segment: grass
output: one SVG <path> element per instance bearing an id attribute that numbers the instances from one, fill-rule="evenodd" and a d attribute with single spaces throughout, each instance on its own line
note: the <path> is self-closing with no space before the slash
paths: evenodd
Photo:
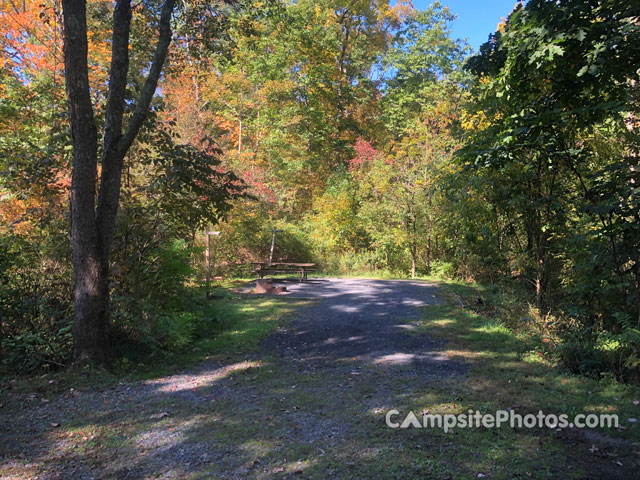
<path id="1" fill-rule="evenodd" d="M 447 301 L 445 305 L 426 307 L 421 325 L 423 333 L 446 340 L 448 345 L 446 353 L 452 358 L 467 362 L 472 365 L 469 381 L 478 400 L 491 407 L 502 408 L 517 404 L 520 409 L 534 411 L 542 409 L 551 413 L 565 413 L 573 416 L 579 413 L 610 413 L 619 415 L 621 428 L 606 433 L 638 442 L 640 438 L 640 428 L 634 419 L 640 420 L 640 406 L 633 401 L 640 401 L 640 387 L 620 382 L 607 374 L 598 379 L 570 373 L 559 364 L 555 334 L 547 318 L 543 318 L 514 291 L 496 286 L 446 279 L 439 276 L 420 276 L 415 279 L 438 284 Z M 407 279 L 387 272 L 382 275 L 373 275 L 360 272 L 354 277 L 388 279 Z"/>
<path id="2" fill-rule="evenodd" d="M 255 410 L 268 419 L 272 438 L 264 438 L 264 431 L 257 425 L 245 427 L 239 422 L 215 425 L 228 432 L 230 444 L 241 444 L 265 465 L 279 465 L 276 470 L 284 475 L 300 473 L 309 478 L 325 478 L 334 474 L 344 478 L 482 478 L 576 478 L 623 475 L 618 463 L 628 466 L 636 461 L 631 443 L 622 448 L 606 446 L 609 437 L 622 437 L 631 442 L 639 440 L 638 427 L 626 420 L 638 416 L 640 408 L 632 403 L 640 397 L 639 389 L 607 379 L 599 381 L 567 373 L 557 366 L 549 356 L 539 331 L 511 329 L 501 316 L 527 313 L 527 308 L 515 298 L 498 291 L 471 284 L 438 281 L 447 301 L 444 305 L 424 307 L 419 333 L 446 340 L 445 354 L 470 366 L 465 379 L 440 380 L 425 390 L 408 386 L 406 377 L 395 379 L 382 372 L 370 371 L 366 382 L 351 382 L 320 373 L 307 377 L 293 374 L 290 370 L 273 366 L 258 372 L 254 383 L 278 393 Z M 514 409 L 520 414 L 534 413 L 541 409 L 548 413 L 617 413 L 624 429 L 604 431 L 605 446 L 596 447 L 587 439 L 575 439 L 564 432 L 545 429 L 457 429 L 450 433 L 434 430 L 389 430 L 383 423 L 384 408 L 370 408 L 363 418 L 363 403 L 376 400 L 404 411 L 425 409 L 432 413 L 466 413 L 470 409 L 488 413 L 501 409 Z M 339 424 L 358 424 L 354 431 L 319 449 L 303 444 L 288 444 L 279 439 L 296 424 L 291 416 L 300 405 L 305 410 L 331 417 Z M 485 303 L 482 314 L 459 306 L 460 297 L 467 305 L 482 297 Z M 222 474 L 228 466 L 222 466 L 212 473 Z M 340 398 L 340 405 L 331 405 L 334 398 Z"/>
<path id="3" fill-rule="evenodd" d="M 238 295 L 231 290 L 235 285 L 247 283 L 249 279 L 233 279 L 215 285 L 211 292 L 211 298 L 206 299 L 204 288 L 199 286 L 191 287 L 187 292 L 184 304 L 188 309 L 183 312 L 198 320 L 198 330 L 193 332 L 193 340 L 178 351 L 158 351 L 148 355 L 140 356 L 131 345 L 120 351 L 121 357 L 107 369 L 88 367 L 66 369 L 58 372 L 36 376 L 24 376 L 6 380 L 13 391 L 41 392 L 53 395 L 70 389 L 90 389 L 98 386 L 105 388 L 121 382 L 165 376 L 205 361 L 240 356 L 255 349 L 262 338 L 266 337 L 271 331 L 284 323 L 292 312 L 308 302 L 282 297 L 258 295 Z M 0 394 L 5 386 L 0 386 Z"/>
<path id="4" fill-rule="evenodd" d="M 607 380 L 599 381 L 571 374 L 549 365 L 533 346 L 515 336 L 504 326 L 477 314 L 449 305 L 441 305 L 427 310 L 421 324 L 423 330 L 433 336 L 448 340 L 446 353 L 451 357 L 468 363 L 472 366 L 469 381 L 478 399 L 500 408 L 507 408 L 513 405 L 520 405 L 522 409 L 533 411 L 541 408 L 550 412 L 559 412 L 568 414 L 610 412 L 620 415 L 622 425 L 630 428 L 614 432 L 623 436 L 638 436 L 638 430 L 633 423 L 627 423 L 627 418 L 640 415 L 640 408 L 632 402 L 640 398 L 640 393 L 637 388 Z M 498 393 L 501 400 L 495 400 Z"/>
<path id="5" fill-rule="evenodd" d="M 171 356 L 171 365 L 154 362 L 138 365 L 137 378 L 149 378 L 168 374 L 178 369 L 216 357 L 238 356 L 254 350 L 262 339 L 278 326 L 283 323 L 293 310 L 305 304 L 305 301 L 297 301 L 275 296 L 244 296 L 228 294 L 221 298 L 217 297 L 201 301 L 201 314 L 215 320 L 210 326 L 198 334 L 198 339 L 189 346 L 185 351 Z"/>
<path id="6" fill-rule="evenodd" d="M 513 307 L 498 306 L 492 305 L 491 296 L 481 287 L 448 283 L 440 286 L 448 299 L 448 304 L 425 310 L 425 318 L 422 322 L 422 329 L 430 335 L 448 339 L 448 355 L 469 362 L 472 366 L 469 382 L 479 398 L 498 406 L 520 405 L 523 410 L 533 411 L 539 409 L 553 413 L 565 413 L 572 416 L 581 413 L 610 413 L 619 415 L 621 428 L 607 431 L 612 435 L 636 441 L 640 440 L 640 427 L 632 420 L 640 416 L 640 406 L 633 403 L 640 400 L 640 387 L 621 383 L 610 377 L 596 379 L 572 374 L 557 364 L 553 350 L 558 346 L 544 342 L 545 338 L 527 325 L 520 328 L 512 327 L 513 319 L 500 317 L 504 311 L 512 311 Z M 469 300 L 477 297 L 489 299 L 489 305 L 483 306 L 492 313 L 484 314 L 460 307 L 455 296 L 462 294 Z M 501 401 L 496 402 L 497 395 Z"/>

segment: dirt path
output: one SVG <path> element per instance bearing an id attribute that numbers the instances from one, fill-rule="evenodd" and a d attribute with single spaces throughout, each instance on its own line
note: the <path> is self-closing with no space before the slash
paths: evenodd
<path id="1" fill-rule="evenodd" d="M 465 396 L 465 366 L 450 359 L 442 352 L 444 344 L 418 331 L 417 321 L 421 318 L 420 308 L 440 303 L 435 286 L 419 282 L 348 279 L 321 279 L 302 284 L 288 283 L 289 297 L 314 299 L 313 304 L 300 310 L 295 319 L 265 338 L 259 350 L 241 358 L 233 355 L 169 377 L 125 384 L 98 392 L 70 391 L 46 403 L 41 395 L 14 395 L 0 411 L 0 478 L 79 479 L 108 478 L 217 478 L 234 479 L 257 478 L 466 478 L 493 477 L 488 473 L 469 473 L 469 458 L 480 440 L 430 431 L 402 431 L 386 428 L 383 415 L 391 408 L 406 409 L 426 405 L 456 404 Z M 537 473 L 525 459 L 536 455 L 526 448 L 513 454 L 521 460 L 507 476 L 495 474 L 495 478 L 553 478 L 545 464 Z M 507 448 L 514 440 L 488 436 L 491 448 Z M 478 452 L 474 465 L 483 460 L 488 451 Z"/>

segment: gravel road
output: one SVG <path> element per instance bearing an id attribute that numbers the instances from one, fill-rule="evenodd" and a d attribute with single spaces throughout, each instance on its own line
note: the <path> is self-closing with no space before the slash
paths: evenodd
<path id="1" fill-rule="evenodd" d="M 218 358 L 177 374 L 152 380 L 128 382 L 104 389 L 73 390 L 52 397 L 45 392 L 8 394 L 0 414 L 0 479 L 57 479 L 220 478 L 344 478 L 345 468 L 353 471 L 356 478 L 372 478 L 379 467 L 372 458 L 387 451 L 384 461 L 397 462 L 396 452 L 406 452 L 401 436 L 394 439 L 384 425 L 382 412 L 405 403 L 406 395 L 427 392 L 448 379 L 454 386 L 466 368 L 442 354 L 443 344 L 419 332 L 415 322 L 421 315 L 419 308 L 440 303 L 436 287 L 422 282 L 326 278 L 301 283 L 288 282 L 285 297 L 313 299 L 310 305 L 300 308 L 284 326 L 271 333 L 253 353 Z"/>
<path id="2" fill-rule="evenodd" d="M 453 375 L 463 372 L 463 367 L 439 353 L 445 343 L 430 338 L 423 334 L 412 334 L 418 331 L 413 322 L 421 317 L 419 307 L 443 303 L 437 295 L 437 287 L 431 284 L 416 281 L 325 278 L 312 280 L 304 283 L 286 282 L 289 297 L 317 299 L 313 306 L 300 311 L 296 320 L 286 327 L 275 332 L 264 344 L 270 350 L 275 350 L 279 356 L 290 357 L 300 360 L 319 362 L 326 368 L 343 364 L 346 360 L 379 365 L 396 365 L 414 371 L 418 370 L 424 374 Z"/>

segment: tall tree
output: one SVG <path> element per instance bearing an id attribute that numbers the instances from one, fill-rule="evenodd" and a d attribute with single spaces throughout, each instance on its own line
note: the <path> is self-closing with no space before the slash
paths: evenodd
<path id="1" fill-rule="evenodd" d="M 593 145 L 592 137 L 603 129 L 617 132 L 612 137 L 626 137 L 624 121 L 636 107 L 631 101 L 631 87 L 638 79 L 639 48 L 638 7 L 629 2 L 606 0 L 569 0 L 562 2 L 551 0 L 532 0 L 516 7 L 505 23 L 480 49 L 480 54 L 469 60 L 468 68 L 477 75 L 480 93 L 477 114 L 488 123 L 472 135 L 470 147 L 464 155 L 476 170 L 492 169 L 501 181 L 495 183 L 496 204 L 502 211 L 521 215 L 526 235 L 532 282 L 536 290 L 536 303 L 539 308 L 553 307 L 553 292 L 560 290 L 553 282 L 558 277 L 559 259 L 566 258 L 568 249 L 559 247 L 559 240 L 566 233 L 569 218 L 576 215 L 575 203 L 583 204 L 579 213 L 588 213 L 595 222 L 587 231 L 598 231 L 609 254 L 608 262 L 617 279 L 612 280 L 622 292 L 628 288 L 627 271 L 640 270 L 636 262 L 637 244 L 632 240 L 637 234 L 628 235 L 635 223 L 632 194 L 627 186 L 638 159 L 630 154 L 601 169 L 603 156 Z M 640 283 L 636 283 L 636 293 L 625 293 L 623 297 L 640 299 Z M 627 148 L 633 152 L 635 140 L 629 139 Z"/>
<path id="2" fill-rule="evenodd" d="M 117 0 L 113 15 L 112 47 L 108 97 L 106 106 L 99 190 L 96 198 L 96 187 L 98 171 L 98 131 L 92 104 L 89 80 L 86 0 L 63 0 L 64 58 L 67 98 L 73 143 L 71 202 L 71 240 L 74 275 L 74 359 L 79 362 L 105 363 L 108 351 L 109 293 L 109 250 L 114 236 L 119 200 L 123 159 L 137 135 L 147 115 L 167 54 L 172 35 L 171 19 L 176 0 L 164 0 L 160 12 L 158 27 L 159 31 L 156 49 L 134 111 L 125 130 L 123 126 L 129 65 L 129 41 L 132 12 L 130 0 Z"/>

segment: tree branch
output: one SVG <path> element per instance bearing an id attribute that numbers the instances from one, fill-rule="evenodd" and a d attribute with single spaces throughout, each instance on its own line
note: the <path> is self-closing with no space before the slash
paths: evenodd
<path id="1" fill-rule="evenodd" d="M 175 0 L 165 0 L 162 7 L 159 28 L 159 37 L 151 67 L 144 86 L 137 103 L 136 108 L 130 121 L 126 132 L 121 139 L 119 143 L 118 150 L 124 154 L 128 149 L 135 138 L 148 114 L 149 108 L 158 83 L 159 79 L 168 51 L 172 36 L 171 23 L 171 18 L 175 4 Z"/>
<path id="2" fill-rule="evenodd" d="M 130 0 L 118 0 L 114 10 L 113 19 L 113 33 L 111 66 L 109 80 L 109 92 L 105 117 L 104 146 L 103 160 L 108 159 L 110 150 L 116 146 L 122 135 L 122 127 L 129 62 L 129 55 L 128 50 L 131 19 L 131 9 Z"/>
<path id="3" fill-rule="evenodd" d="M 96 216 L 99 240 L 103 253 L 108 251 L 114 234 L 119 200 L 123 159 L 139 131 L 147 115 L 150 104 L 156 89 L 172 37 L 171 18 L 176 0 L 165 0 L 161 10 L 158 41 L 148 76 L 126 131 L 122 135 L 122 121 L 125 102 L 128 68 L 128 49 L 131 14 L 130 0 L 118 0 L 114 14 L 113 53 L 105 132 L 102 173 Z"/>
<path id="4" fill-rule="evenodd" d="M 90 94 L 87 59 L 88 51 L 86 20 L 86 0 L 62 0 L 64 23 L 64 58 L 67 96 L 74 151 L 72 187 L 71 191 L 72 201 L 72 231 L 77 228 L 88 218 L 93 218 L 95 187 L 97 168 L 96 162 L 97 148 L 97 132 Z"/>

